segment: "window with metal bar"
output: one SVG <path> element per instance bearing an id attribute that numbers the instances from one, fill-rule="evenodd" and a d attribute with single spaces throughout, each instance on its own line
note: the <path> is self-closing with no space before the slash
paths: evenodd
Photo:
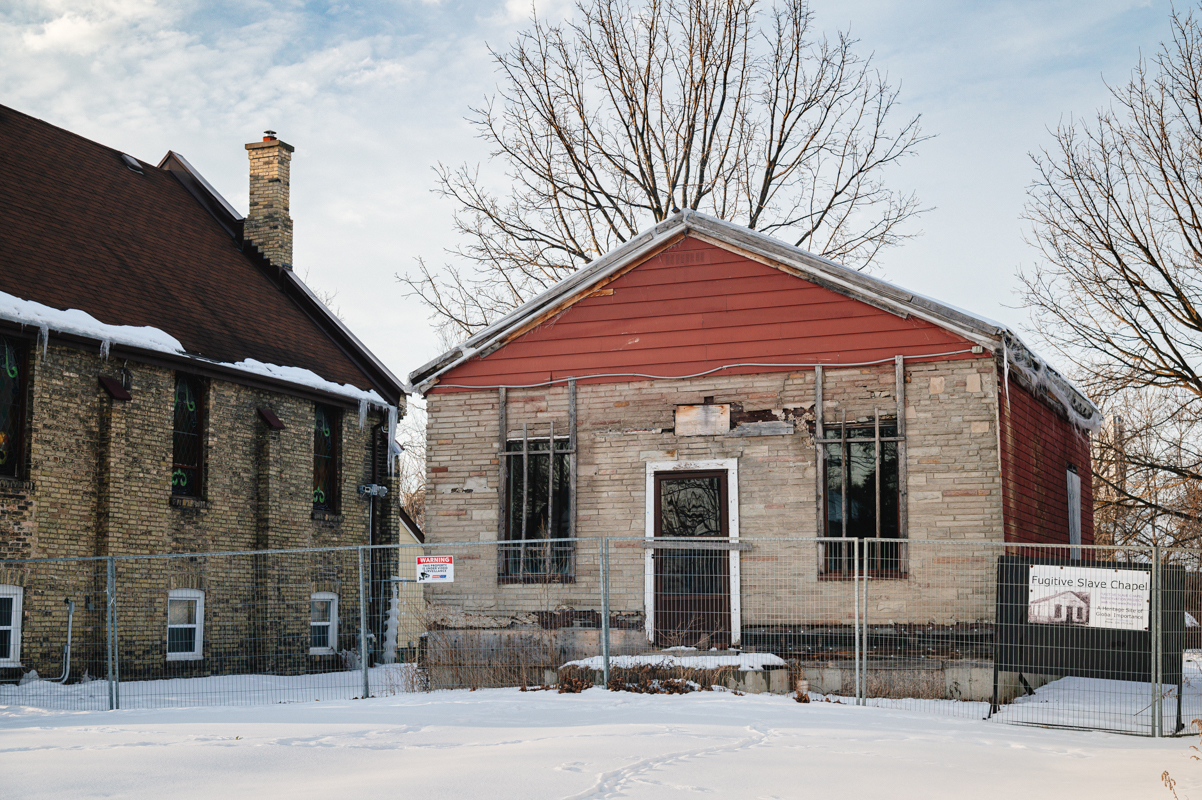
<path id="1" fill-rule="evenodd" d="M 568 437 L 508 440 L 505 454 L 507 470 L 506 490 L 506 543 L 501 546 L 499 557 L 499 576 L 502 582 L 566 582 L 572 580 L 573 558 L 572 542 L 550 540 L 570 538 L 570 441 Z M 549 445 L 554 440 L 554 453 Z"/>
<path id="2" fill-rule="evenodd" d="M 21 478 L 25 427 L 25 399 L 27 392 L 27 379 L 26 348 L 18 344 L 16 340 L 0 337 L 0 477 Z"/>
<path id="3" fill-rule="evenodd" d="M 327 406 L 316 405 L 315 412 L 312 507 L 316 510 L 337 513 L 339 504 L 338 479 L 337 481 L 340 438 L 340 416 L 338 410 Z"/>
<path id="4" fill-rule="evenodd" d="M 177 373 L 175 386 L 172 479 L 172 494 L 198 498 L 202 496 L 202 458 L 203 446 L 202 383 L 200 378 Z"/>
<path id="5" fill-rule="evenodd" d="M 904 577 L 906 570 L 904 544 L 901 539 L 898 455 L 901 438 L 894 420 L 877 418 L 870 424 L 837 424 L 824 426 L 823 443 L 825 454 L 825 506 L 824 536 L 861 539 L 859 557 L 861 571 L 879 577 Z M 824 547 L 823 572 L 828 575 L 851 574 L 854 568 L 854 554 L 849 543 L 831 542 Z"/>

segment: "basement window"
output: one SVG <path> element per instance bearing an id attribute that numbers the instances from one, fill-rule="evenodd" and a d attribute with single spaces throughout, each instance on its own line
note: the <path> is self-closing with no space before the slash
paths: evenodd
<path id="1" fill-rule="evenodd" d="M 0 666 L 20 666 L 21 619 L 22 613 L 23 587 L 14 585 L 0 585 Z"/>
<path id="2" fill-rule="evenodd" d="M 572 541 L 558 541 L 570 537 L 570 441 L 568 437 L 511 439 L 506 446 L 506 541 L 501 544 L 499 556 L 499 578 L 503 583 L 571 582 L 574 551 Z"/>
<path id="3" fill-rule="evenodd" d="M 200 660 L 203 656 L 203 641 L 204 591 L 190 589 L 174 589 L 169 592 L 168 602 L 167 649 L 167 660 Z"/>
<path id="4" fill-rule="evenodd" d="M 336 593 L 318 592 L 311 595 L 310 608 L 310 655 L 332 655 L 336 653 L 337 643 L 338 598 Z"/>

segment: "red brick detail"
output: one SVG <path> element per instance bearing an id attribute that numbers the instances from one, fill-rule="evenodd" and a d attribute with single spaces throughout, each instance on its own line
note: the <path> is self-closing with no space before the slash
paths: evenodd
<path id="1" fill-rule="evenodd" d="M 1075 466 L 1080 477 L 1082 544 L 1090 544 L 1094 541 L 1093 518 L 1092 475 L 1088 434 L 1078 429 L 1062 416 L 1011 380 L 1007 392 L 999 399 L 1001 406 L 1001 438 L 1004 528 L 1006 542 L 1041 543 L 1068 543 L 1067 464 Z"/>

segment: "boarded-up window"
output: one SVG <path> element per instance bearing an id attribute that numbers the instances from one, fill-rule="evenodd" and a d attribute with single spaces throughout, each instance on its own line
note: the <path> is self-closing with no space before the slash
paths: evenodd
<path id="1" fill-rule="evenodd" d="M 705 405 L 693 405 L 677 406 L 675 414 L 675 436 L 724 435 L 730 431 L 730 404 L 707 404 Z"/>
<path id="2" fill-rule="evenodd" d="M 1067 480 L 1067 501 L 1069 536 L 1069 544 L 1078 545 L 1082 544 L 1081 531 L 1081 493 L 1080 478 L 1074 466 L 1069 464 L 1066 472 Z M 1070 558 L 1081 559 L 1081 550 L 1078 546 L 1070 549 Z"/>

